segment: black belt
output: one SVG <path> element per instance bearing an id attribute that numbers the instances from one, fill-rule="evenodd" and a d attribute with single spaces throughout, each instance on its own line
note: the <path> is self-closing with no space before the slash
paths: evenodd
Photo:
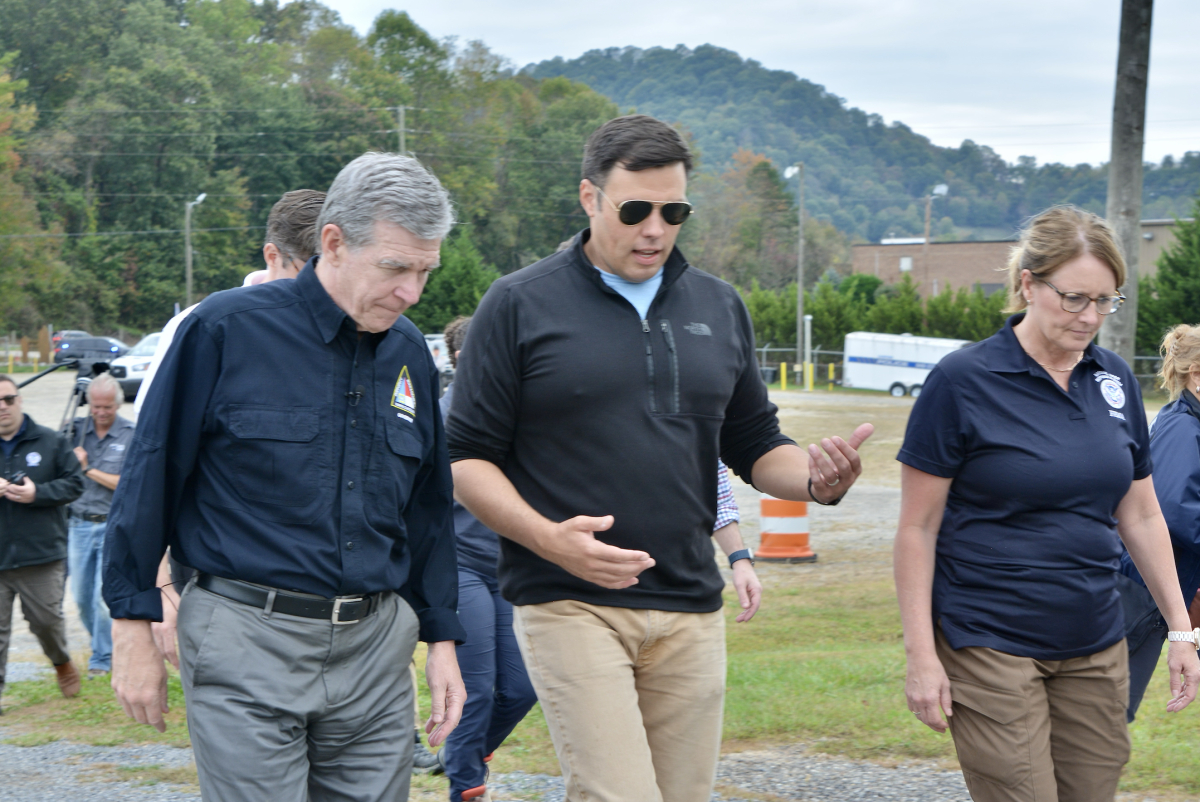
<path id="1" fill-rule="evenodd" d="M 87 522 L 96 523 L 103 523 L 108 519 L 106 514 L 77 513 L 76 516 Z"/>
<path id="2" fill-rule="evenodd" d="M 327 599 L 304 596 L 199 572 L 196 583 L 200 588 L 229 599 L 271 612 L 308 618 L 326 620 L 336 625 L 354 623 L 374 613 L 378 607 L 384 593 Z"/>

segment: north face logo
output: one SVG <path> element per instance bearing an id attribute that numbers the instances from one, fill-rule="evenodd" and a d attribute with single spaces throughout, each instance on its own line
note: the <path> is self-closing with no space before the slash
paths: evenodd
<path id="1" fill-rule="evenodd" d="M 702 323 L 689 323 L 683 327 L 690 333 L 694 335 L 711 336 L 712 334 L 710 327 L 706 324 Z"/>

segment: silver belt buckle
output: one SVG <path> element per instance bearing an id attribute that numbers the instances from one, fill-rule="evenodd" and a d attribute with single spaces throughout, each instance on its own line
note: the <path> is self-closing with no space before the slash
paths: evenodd
<path id="1" fill-rule="evenodd" d="M 362 618 L 345 622 L 340 620 L 340 610 L 343 603 L 351 603 L 364 601 L 364 597 L 339 597 L 334 599 L 334 603 L 330 622 L 334 625 L 346 625 L 358 623 Z"/>

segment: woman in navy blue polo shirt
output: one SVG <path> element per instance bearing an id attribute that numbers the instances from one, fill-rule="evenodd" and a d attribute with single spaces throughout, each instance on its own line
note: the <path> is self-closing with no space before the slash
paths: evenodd
<path id="1" fill-rule="evenodd" d="M 1126 267 L 1110 228 L 1097 215 L 1060 205 L 1033 218 L 1009 262 L 1009 311 L 1017 312 L 996 335 L 944 358 L 931 373 L 911 414 L 902 451 L 902 505 L 895 545 L 895 573 L 908 661 L 906 692 L 909 707 L 921 722 L 941 733 L 949 725 L 973 800 L 1093 802 L 1112 799 L 1130 747 L 1125 718 L 1128 690 L 1127 652 L 1116 577 L 1123 540 L 1172 629 L 1182 638 L 1190 623 L 1175 574 L 1168 532 L 1152 487 L 1149 441 L 1139 385 L 1123 359 L 1092 343 L 1106 316 L 1119 309 Z M 1195 643 L 1177 642 L 1169 649 L 1173 696 L 1166 709 L 1179 711 L 1194 698 L 1200 675 Z"/>
<path id="2" fill-rule="evenodd" d="M 1161 345 L 1162 366 L 1159 375 L 1162 387 L 1168 391 L 1171 401 L 1160 411 L 1151 430 L 1150 446 L 1155 468 L 1155 491 L 1169 530 L 1174 549 L 1178 579 L 1185 604 L 1191 603 L 1200 587 L 1200 326 L 1179 325 L 1167 333 Z M 1127 720 L 1132 721 L 1158 662 L 1168 629 L 1160 614 L 1154 607 L 1140 575 L 1126 552 L 1122 557 L 1122 572 L 1129 580 L 1122 589 L 1130 665 L 1130 700 Z"/>

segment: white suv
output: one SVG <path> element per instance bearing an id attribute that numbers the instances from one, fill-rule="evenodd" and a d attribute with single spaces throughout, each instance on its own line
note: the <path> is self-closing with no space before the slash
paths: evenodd
<path id="1" fill-rule="evenodd" d="M 126 401 L 133 401 L 151 363 L 158 342 L 161 336 L 160 332 L 146 336 L 124 355 L 113 360 L 110 365 L 110 373 L 121 385 Z"/>

